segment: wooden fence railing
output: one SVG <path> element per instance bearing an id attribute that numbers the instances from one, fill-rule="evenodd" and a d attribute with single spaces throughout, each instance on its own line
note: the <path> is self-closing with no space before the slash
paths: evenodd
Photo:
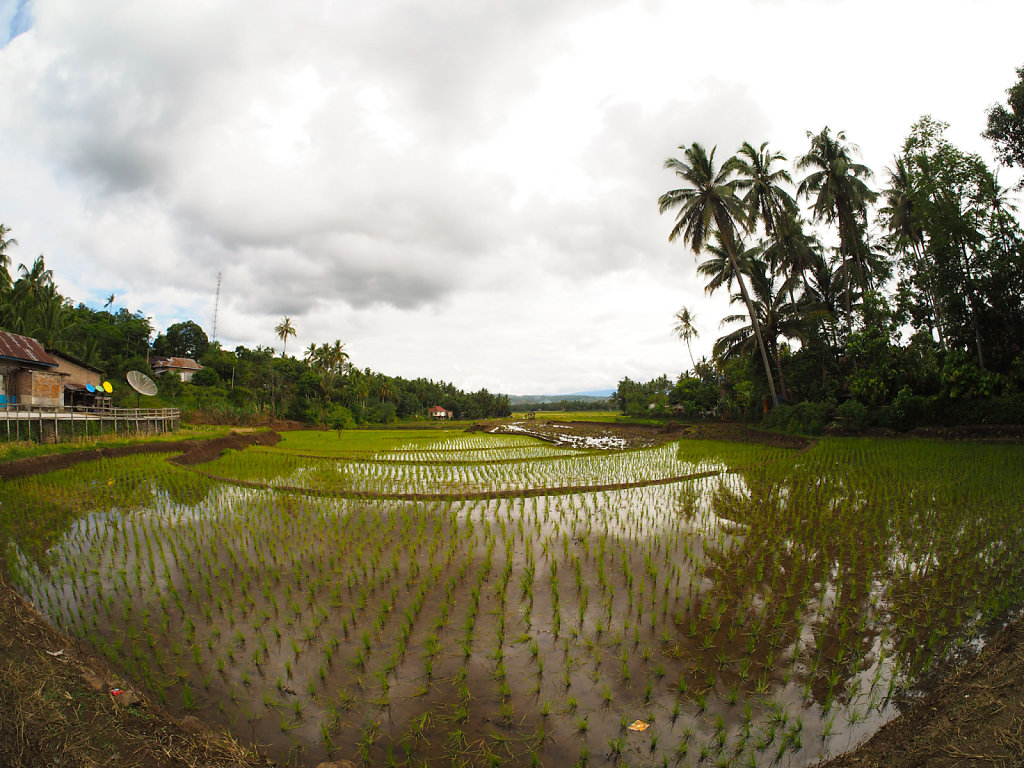
<path id="1" fill-rule="evenodd" d="M 105 434 L 148 434 L 175 431 L 180 427 L 181 409 L 173 408 L 149 409 L 78 406 L 70 406 L 58 408 L 7 404 L 1 404 L 0 409 L 0 440 L 27 440 L 41 442 L 58 442 L 78 437 Z"/>

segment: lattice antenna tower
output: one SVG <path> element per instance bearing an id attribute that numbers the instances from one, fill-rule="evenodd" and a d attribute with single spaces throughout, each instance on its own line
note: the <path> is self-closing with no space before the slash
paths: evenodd
<path id="1" fill-rule="evenodd" d="M 219 306 L 219 300 L 222 276 L 222 272 L 218 272 L 217 283 L 213 324 L 212 342 L 217 343 L 217 326 Z"/>

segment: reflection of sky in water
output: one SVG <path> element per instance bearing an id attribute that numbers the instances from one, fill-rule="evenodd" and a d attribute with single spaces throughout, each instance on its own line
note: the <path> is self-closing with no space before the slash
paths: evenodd
<path id="1" fill-rule="evenodd" d="M 658 448 L 607 454 L 578 454 L 536 462 L 480 464 L 413 465 L 319 460 L 311 460 L 273 483 L 286 486 L 342 488 L 354 491 L 385 493 L 465 493 L 545 487 L 549 488 L 619 484 L 724 470 L 725 464 L 715 461 L 683 461 L 677 458 L 674 444 Z"/>

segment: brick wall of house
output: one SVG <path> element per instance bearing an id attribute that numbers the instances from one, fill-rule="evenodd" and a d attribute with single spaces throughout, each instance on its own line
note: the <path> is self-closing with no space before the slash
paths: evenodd
<path id="1" fill-rule="evenodd" d="M 29 405 L 58 407 L 63 405 L 63 389 L 60 375 L 54 372 L 22 370 L 15 375 L 15 388 L 18 404 Z"/>

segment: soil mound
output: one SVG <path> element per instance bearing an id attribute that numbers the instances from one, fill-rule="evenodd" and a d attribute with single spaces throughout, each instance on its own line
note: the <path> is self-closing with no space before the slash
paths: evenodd
<path id="1" fill-rule="evenodd" d="M 267 765 L 254 748 L 243 746 L 226 734 L 207 730 L 197 733 L 190 731 L 101 660 L 82 642 L 53 628 L 0 577 L 0 765 L 15 768 L 64 765 L 91 768 L 114 766 L 121 768 L 183 768 L 188 765 L 215 768 L 254 768 Z"/>
<path id="2" fill-rule="evenodd" d="M 967 664 L 957 673 L 880 730 L 860 748 L 826 763 L 827 768 L 865 768 L 871 766 L 894 768 L 952 768 L 959 766 L 1024 766 L 1024 619 L 1018 618 L 995 635 L 976 658 Z"/>
<path id="3" fill-rule="evenodd" d="M 175 463 L 185 466 L 191 466 L 215 460 L 227 450 L 241 450 L 252 445 L 273 446 L 281 440 L 280 435 L 276 432 L 266 432 L 244 433 L 233 432 L 227 436 L 212 440 L 189 442 L 182 454 L 171 459 Z"/>

